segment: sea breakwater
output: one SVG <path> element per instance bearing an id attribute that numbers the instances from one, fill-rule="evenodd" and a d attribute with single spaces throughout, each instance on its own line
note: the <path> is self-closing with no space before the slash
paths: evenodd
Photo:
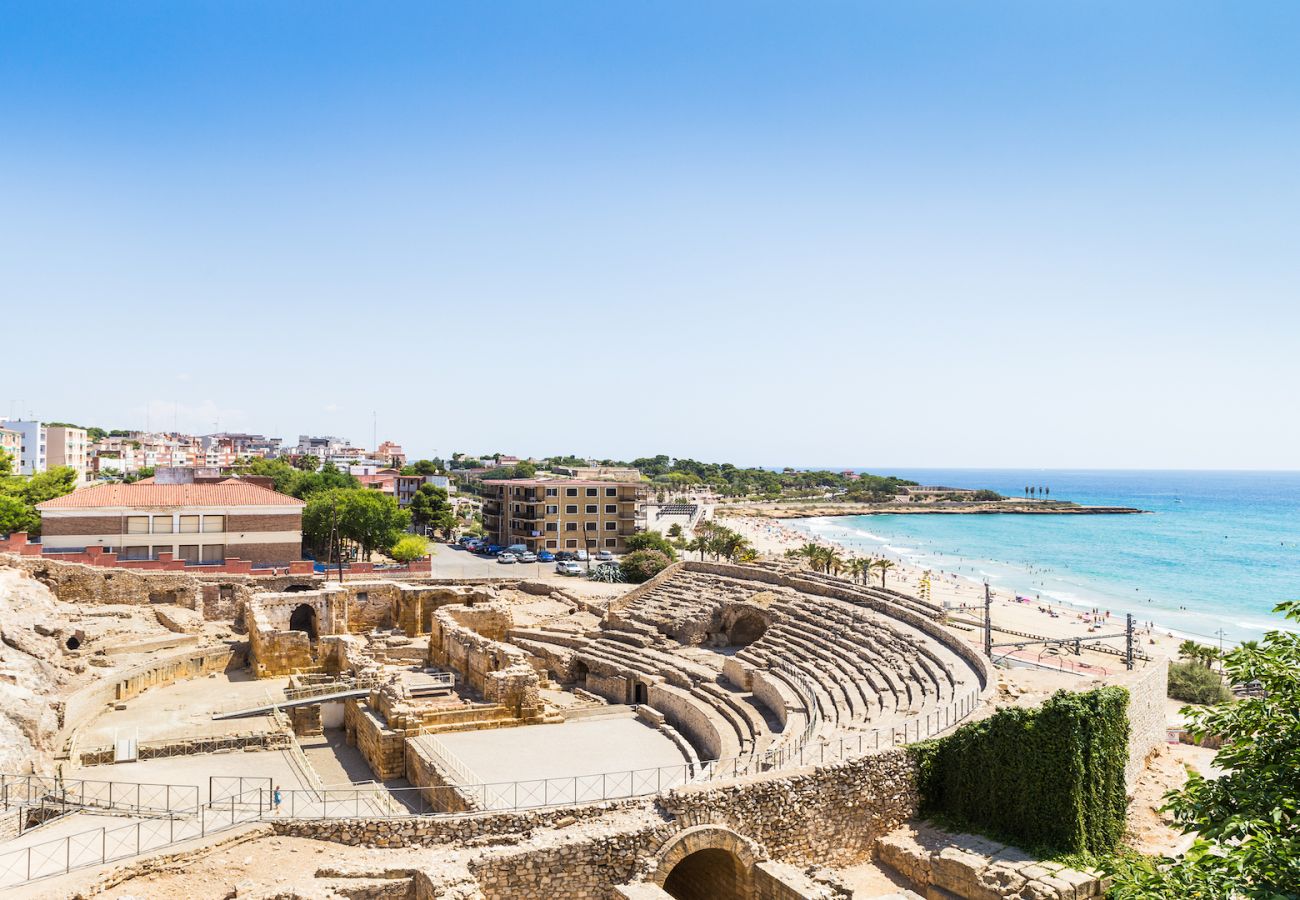
<path id="1" fill-rule="evenodd" d="M 1062 502 L 1034 502 L 992 501 L 903 504 L 905 503 L 865 503 L 823 501 L 806 503 L 786 502 L 742 504 L 720 504 L 716 509 L 717 516 L 758 516 L 777 519 L 828 517 L 863 515 L 979 515 L 1002 514 L 1033 515 L 1113 515 L 1146 514 L 1147 510 L 1123 506 L 1087 505 Z"/>

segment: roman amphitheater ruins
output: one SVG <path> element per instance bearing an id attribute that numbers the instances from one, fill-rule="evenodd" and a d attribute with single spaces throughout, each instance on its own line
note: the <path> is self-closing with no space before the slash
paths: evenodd
<path id="1" fill-rule="evenodd" d="M 427 574 L 353 576 L 340 583 L 309 573 L 265 575 L 134 571 L 0 554 L 3 764 L 0 889 L 15 896 L 593 898 L 1088 897 L 1101 891 L 1097 877 L 1033 859 L 989 840 L 942 834 L 917 823 L 916 765 L 904 747 L 983 716 L 1007 697 L 977 645 L 941 623 L 944 611 L 915 597 L 775 564 L 677 563 L 654 579 L 620 594 L 591 594 L 552 578 L 434 579 Z M 1130 780 L 1164 735 L 1164 669 L 1151 665 L 1129 675 Z M 870 890 L 849 887 L 843 872 L 865 865 L 874 872 Z"/>

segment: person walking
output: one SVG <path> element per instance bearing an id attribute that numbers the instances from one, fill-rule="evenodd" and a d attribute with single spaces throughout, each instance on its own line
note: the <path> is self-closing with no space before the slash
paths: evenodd
<path id="1" fill-rule="evenodd" d="M 278 784 L 274 786 L 273 793 L 273 806 L 274 814 L 279 816 L 282 799 L 281 789 Z"/>

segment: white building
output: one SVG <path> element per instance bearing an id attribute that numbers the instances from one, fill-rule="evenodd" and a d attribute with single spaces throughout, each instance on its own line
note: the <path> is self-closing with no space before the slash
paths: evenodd
<path id="1" fill-rule="evenodd" d="M 21 434 L 19 456 L 15 470 L 16 474 L 28 476 L 46 471 L 47 466 L 47 430 L 45 425 L 39 421 L 16 420 L 0 420 L 0 424 L 6 429 Z"/>

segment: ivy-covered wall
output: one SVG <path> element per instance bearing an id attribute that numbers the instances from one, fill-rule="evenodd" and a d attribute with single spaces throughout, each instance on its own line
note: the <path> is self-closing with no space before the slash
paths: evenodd
<path id="1" fill-rule="evenodd" d="M 1128 758 L 1128 691 L 1119 687 L 1106 687 L 1083 693 L 1058 692 L 1038 709 L 1005 708 L 986 719 L 959 728 L 949 736 L 915 745 L 922 814 L 941 816 L 1018 841 L 1025 846 L 1071 852 L 1104 853 L 1114 848 L 1125 832 L 1125 768 Z"/>

